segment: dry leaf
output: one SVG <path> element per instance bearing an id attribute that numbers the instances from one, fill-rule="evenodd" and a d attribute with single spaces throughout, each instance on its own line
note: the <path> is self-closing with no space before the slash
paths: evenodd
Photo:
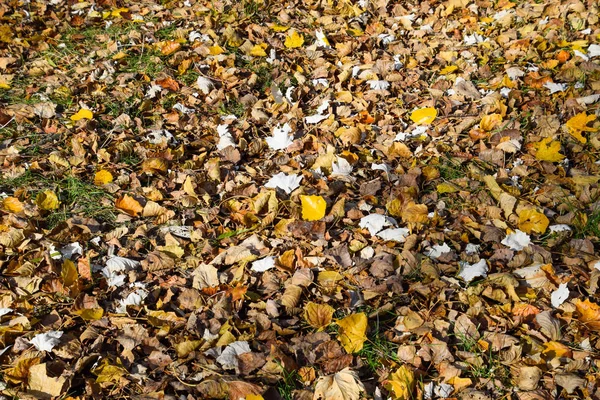
<path id="1" fill-rule="evenodd" d="M 434 108 L 423 108 L 415 110 L 411 114 L 410 119 L 417 124 L 422 125 L 428 125 L 432 123 L 435 119 L 437 115 L 437 110 Z"/>
<path id="2" fill-rule="evenodd" d="M 320 377 L 316 382 L 313 400 L 358 400 L 360 397 L 360 393 L 364 391 L 364 387 L 356 372 L 352 371 L 348 368 L 346 368 L 333 375 Z"/>
<path id="3" fill-rule="evenodd" d="M 46 190 L 39 193 L 36 197 L 36 203 L 40 209 L 45 210 L 54 210 L 59 207 L 60 203 L 56 194 L 51 190 Z"/>
<path id="4" fill-rule="evenodd" d="M 113 177 L 111 173 L 109 171 L 105 170 L 101 170 L 97 172 L 96 173 L 94 177 L 94 184 L 100 186 L 101 186 L 105 184 L 110 183 L 113 181 Z"/>
<path id="5" fill-rule="evenodd" d="M 331 323 L 333 314 L 335 310 L 330 306 L 326 304 L 319 304 L 312 302 L 306 304 L 304 312 L 304 317 L 308 324 L 319 331 L 323 330 Z"/>
<path id="6" fill-rule="evenodd" d="M 116 200 L 115 207 L 130 215 L 135 217 L 139 215 L 143 210 L 143 208 L 139 202 L 129 195 L 126 194 L 122 197 Z"/>
<path id="7" fill-rule="evenodd" d="M 365 341 L 367 340 L 366 333 L 368 319 L 365 313 L 356 313 L 356 314 L 352 314 L 346 317 L 341 320 L 337 321 L 337 325 L 339 326 L 338 339 L 346 351 L 350 354 L 355 353 L 361 350 Z"/>

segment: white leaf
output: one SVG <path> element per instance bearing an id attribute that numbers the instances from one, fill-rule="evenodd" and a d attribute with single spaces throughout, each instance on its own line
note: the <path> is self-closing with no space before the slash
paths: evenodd
<path id="1" fill-rule="evenodd" d="M 548 89 L 550 90 L 550 94 L 552 94 L 558 92 L 563 92 L 567 89 L 568 85 L 566 84 L 557 83 L 551 82 L 546 82 L 543 86 Z"/>
<path id="2" fill-rule="evenodd" d="M 221 364 L 224 369 L 233 369 L 238 367 L 239 363 L 238 356 L 242 354 L 252 352 L 247 341 L 237 341 L 230 344 L 223 350 L 221 354 L 216 360 L 217 362 Z"/>
<path id="3" fill-rule="evenodd" d="M 0 308 L 0 317 L 1 317 L 12 312 L 14 310 L 10 308 Z"/>
<path id="4" fill-rule="evenodd" d="M 445 242 L 441 245 L 437 245 L 439 244 L 434 245 L 430 250 L 425 253 L 428 257 L 433 258 L 438 258 L 443 254 L 447 253 L 451 251 L 451 249 Z"/>
<path id="5" fill-rule="evenodd" d="M 596 44 L 593 44 L 589 46 L 587 50 L 588 52 L 587 54 L 589 58 L 592 58 L 600 56 L 600 45 Z"/>
<path id="6" fill-rule="evenodd" d="M 154 144 L 160 144 L 164 142 L 167 143 L 175 139 L 174 138 L 173 136 L 168 130 L 164 129 L 159 129 L 155 130 L 150 130 L 146 136 L 146 139 L 149 143 Z"/>
<path id="7" fill-rule="evenodd" d="M 519 68 L 517 67 L 512 67 L 510 68 L 509 68 L 505 71 L 509 78 L 514 81 L 515 80 L 518 78 L 523 77 L 525 74 L 526 73 Z"/>
<path id="8" fill-rule="evenodd" d="M 329 85 L 329 81 L 327 79 L 323 78 L 316 78 L 318 79 L 313 79 L 312 82 L 313 86 L 318 87 L 316 86 L 321 85 L 328 89 Z M 320 113 L 319 111 L 318 113 Z"/>
<path id="9" fill-rule="evenodd" d="M 386 90 L 390 87 L 390 83 L 384 80 L 368 80 L 367 82 L 372 90 Z"/>
<path id="10" fill-rule="evenodd" d="M 330 44 L 326 36 L 323 32 L 322 29 L 315 30 L 316 42 L 318 46 L 319 47 L 324 47 L 329 48 Z"/>
<path id="11" fill-rule="evenodd" d="M 554 290 L 551 295 L 551 303 L 554 308 L 558 308 L 561 305 L 568 299 L 570 292 L 568 288 L 568 284 L 566 283 L 561 283 L 558 288 L 559 289 Z"/>
<path id="12" fill-rule="evenodd" d="M 140 263 L 137 261 L 129 259 L 122 257 L 113 257 L 107 260 L 106 265 L 101 271 L 102 275 L 106 278 L 107 284 L 111 287 L 118 287 L 123 285 L 125 281 L 126 276 L 124 273 L 134 269 L 140 266 Z"/>
<path id="13" fill-rule="evenodd" d="M 50 351 L 57 345 L 58 345 L 63 334 L 63 331 L 48 331 L 48 332 L 40 334 L 35 335 L 33 339 L 29 342 L 35 346 L 38 351 Z"/>
<path id="14" fill-rule="evenodd" d="M 589 61 L 589 57 L 584 53 L 578 50 L 574 50 L 574 55 L 579 57 L 581 58 L 585 61 Z"/>
<path id="15" fill-rule="evenodd" d="M 474 278 L 479 277 L 487 277 L 488 267 L 486 260 L 482 259 L 480 261 L 474 264 L 469 264 L 465 262 L 461 263 L 460 271 L 458 275 L 467 282 L 471 282 Z"/>
<path id="16" fill-rule="evenodd" d="M 196 84 L 201 91 L 206 95 L 208 95 L 214 86 L 213 82 L 209 79 L 205 77 L 199 75 L 196 81 Z"/>
<path id="17" fill-rule="evenodd" d="M 466 254 L 470 255 L 477 254 L 479 253 L 480 245 L 477 245 L 469 243 L 466 246 L 465 250 Z"/>
<path id="18" fill-rule="evenodd" d="M 264 272 L 273 268 L 274 268 L 275 264 L 275 257 L 271 256 L 269 256 L 262 259 L 253 262 L 251 268 L 252 271 L 260 272 Z"/>
<path id="19" fill-rule="evenodd" d="M 290 124 L 286 123 L 281 127 L 278 126 L 274 128 L 273 133 L 271 137 L 266 138 L 266 142 L 272 150 L 281 150 L 286 148 L 293 143 L 293 135 L 291 135 L 291 129 Z"/>
<path id="20" fill-rule="evenodd" d="M 409 230 L 406 228 L 388 228 L 377 233 L 376 236 L 384 240 L 390 241 L 395 241 L 401 243 L 405 242 L 405 237 L 409 235 Z"/>
<path id="21" fill-rule="evenodd" d="M 549 226 L 550 232 L 553 233 L 568 231 L 571 231 L 571 229 L 569 225 L 563 224 L 555 224 L 557 225 L 553 225 Z"/>
<path id="22" fill-rule="evenodd" d="M 186 107 L 186 106 L 180 103 L 176 103 L 172 108 L 183 113 L 184 114 L 190 114 L 195 112 L 194 109 Z"/>
<path id="23" fill-rule="evenodd" d="M 357 373 L 347 368 L 345 368 L 333 375 L 325 376 L 320 377 L 316 382 L 315 391 L 313 399 L 330 400 L 359 400 L 361 391 L 364 391 L 364 386 L 360 380 Z"/>
<path id="24" fill-rule="evenodd" d="M 127 311 L 126 307 L 130 305 L 139 306 L 143 304 L 144 299 L 148 296 L 148 292 L 143 288 L 139 288 L 133 292 L 129 293 L 125 299 L 120 299 L 119 304 L 116 308 L 116 313 L 126 313 Z"/>
<path id="25" fill-rule="evenodd" d="M 436 385 L 434 391 L 436 395 L 440 398 L 444 399 L 449 398 L 454 390 L 454 388 L 452 385 L 445 383 L 441 383 Z"/>
<path id="26" fill-rule="evenodd" d="M 284 191 L 289 194 L 298 187 L 303 177 L 296 174 L 287 175 L 281 172 L 271 178 L 265 185 L 266 188 L 278 188 Z"/>
<path id="27" fill-rule="evenodd" d="M 230 146 L 236 147 L 233 137 L 229 131 L 229 124 L 222 124 L 217 126 L 217 132 L 220 139 L 217 145 L 217 150 L 222 150 Z"/>
<path id="28" fill-rule="evenodd" d="M 501 242 L 504 245 L 508 246 L 512 250 L 519 251 L 523 249 L 528 246 L 531 242 L 530 236 L 527 234 L 517 229 L 516 232 L 507 235 Z"/>
<path id="29" fill-rule="evenodd" d="M 323 115 L 319 114 L 315 114 L 315 115 L 305 117 L 304 119 L 307 124 L 315 124 L 320 122 L 328 118 L 329 118 L 330 114 Z"/>
<path id="30" fill-rule="evenodd" d="M 596 261 L 593 267 L 598 270 L 600 271 L 600 260 Z"/>
<path id="31" fill-rule="evenodd" d="M 480 43 L 482 43 L 489 40 L 488 38 L 484 38 L 484 37 L 476 33 L 475 33 L 471 35 L 465 35 L 464 38 L 464 44 L 467 45 L 474 45 Z"/>
<path id="32" fill-rule="evenodd" d="M 372 162 L 371 169 L 374 170 L 381 170 L 387 173 L 391 172 L 390 171 L 389 167 L 384 163 L 379 164 L 373 163 Z"/>
<path id="33" fill-rule="evenodd" d="M 393 225 L 393 221 L 392 219 L 381 214 L 371 214 L 364 217 L 360 219 L 359 225 L 361 228 L 365 228 L 369 230 L 370 234 L 373 236 L 380 232 L 384 227 Z"/>
<path id="34" fill-rule="evenodd" d="M 77 242 L 75 242 L 65 246 L 60 249 L 60 252 L 64 258 L 70 259 L 75 255 L 82 255 L 83 253 L 83 249 L 81 245 Z"/>
<path id="35" fill-rule="evenodd" d="M 148 90 L 145 95 L 145 97 L 151 99 L 155 98 L 157 94 L 161 92 L 163 88 L 161 86 L 154 84 L 152 84 Z"/>
<path id="36" fill-rule="evenodd" d="M 332 164 L 332 176 L 338 175 L 341 176 L 349 176 L 351 173 L 353 169 L 349 162 L 345 159 L 341 157 L 337 156 L 337 163 L 335 160 Z"/>

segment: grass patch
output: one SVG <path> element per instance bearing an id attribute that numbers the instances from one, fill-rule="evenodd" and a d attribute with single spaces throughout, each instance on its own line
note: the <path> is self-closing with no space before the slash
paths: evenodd
<path id="1" fill-rule="evenodd" d="M 283 368 L 283 375 L 282 379 L 277 382 L 276 386 L 279 394 L 283 400 L 293 400 L 293 392 L 301 386 L 299 380 L 299 376 L 297 371 L 287 371 Z"/>
<path id="2" fill-rule="evenodd" d="M 386 364 L 388 364 L 392 361 L 399 362 L 397 355 L 398 345 L 388 340 L 378 328 L 370 335 L 368 337 L 367 341 L 364 343 L 363 348 L 358 354 L 367 368 L 374 373 Z"/>
<path id="3" fill-rule="evenodd" d="M 116 218 L 116 213 L 114 207 L 103 204 L 108 201 L 112 202 L 112 197 L 109 193 L 94 185 L 86 182 L 75 176 L 67 176 L 60 178 L 50 178 L 27 170 L 21 177 L 6 179 L 0 177 L 0 191 L 12 193 L 19 189 L 26 189 L 32 202 L 40 191 L 47 190 L 53 190 L 57 195 L 60 202 L 59 208 L 45 216 L 46 228 L 51 229 L 60 223 L 74 216 L 81 215 L 106 223 L 112 223 Z"/>
<path id="4" fill-rule="evenodd" d="M 588 214 L 581 214 L 580 218 L 574 219 L 575 237 L 580 239 L 583 238 L 589 238 L 594 241 L 600 240 L 600 208 L 594 210 Z"/>

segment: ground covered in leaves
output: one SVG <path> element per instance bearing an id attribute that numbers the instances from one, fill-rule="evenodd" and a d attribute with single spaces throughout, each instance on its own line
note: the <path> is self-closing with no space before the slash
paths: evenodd
<path id="1" fill-rule="evenodd" d="M 600 398 L 600 298 L 597 290 L 600 273 L 600 32 L 598 1 L 445 0 L 388 2 L 383 0 L 270 1 L 4 0 L 0 5 L 0 392 L 13 398 L 250 399 L 499 399 Z"/>

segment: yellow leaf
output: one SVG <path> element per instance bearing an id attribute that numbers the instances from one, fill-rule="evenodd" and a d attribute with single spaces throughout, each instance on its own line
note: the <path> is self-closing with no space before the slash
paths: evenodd
<path id="1" fill-rule="evenodd" d="M 522 210 L 519 214 L 519 229 L 524 232 L 528 234 L 532 232 L 543 234 L 546 230 L 549 224 L 549 219 L 542 213 L 532 208 Z"/>
<path id="2" fill-rule="evenodd" d="M 94 184 L 100 186 L 101 186 L 105 184 L 110 183 L 113 181 L 113 177 L 111 173 L 109 171 L 105 170 L 101 170 L 97 172 L 96 173 L 94 179 Z"/>
<path id="3" fill-rule="evenodd" d="M 499 113 L 495 113 L 493 114 L 487 115 L 483 117 L 480 123 L 480 127 L 484 130 L 489 132 L 499 126 L 502 121 L 502 117 Z"/>
<path id="4" fill-rule="evenodd" d="M 245 398 L 245 400 L 264 400 L 263 396 L 259 394 L 248 394 Z"/>
<path id="5" fill-rule="evenodd" d="M 296 48 L 301 47 L 304 43 L 304 39 L 303 35 L 299 34 L 296 30 L 292 30 L 288 36 L 286 38 L 284 44 L 286 48 Z"/>
<path id="6" fill-rule="evenodd" d="M 149 158 L 143 162 L 141 167 L 143 172 L 151 174 L 155 174 L 167 172 L 168 167 L 166 161 L 161 158 Z"/>
<path id="7" fill-rule="evenodd" d="M 426 223 L 428 220 L 428 209 L 426 205 L 422 204 L 417 204 L 411 201 L 403 207 L 401 214 L 402 220 L 407 223 Z"/>
<path id="8" fill-rule="evenodd" d="M 311 196 L 302 195 L 300 196 L 302 207 L 302 219 L 309 221 L 315 221 L 319 220 L 325 216 L 326 208 L 326 203 L 323 197 L 315 195 Z"/>
<path id="9" fill-rule="evenodd" d="M 102 318 L 104 314 L 104 310 L 101 308 L 91 308 L 89 309 L 85 308 L 87 309 L 83 309 L 75 310 L 73 313 L 79 316 L 83 319 L 87 321 L 98 320 Z"/>
<path id="10" fill-rule="evenodd" d="M 411 114 L 410 119 L 417 124 L 422 125 L 426 125 L 430 124 L 434 121 L 437 116 L 437 110 L 434 108 L 428 107 L 430 108 L 424 108 L 415 110 Z"/>
<path id="11" fill-rule="evenodd" d="M 363 345 L 366 340 L 366 332 L 368 319 L 365 313 L 358 313 L 356 314 L 352 314 L 338 321 L 337 324 L 339 327 L 338 339 L 346 351 L 350 354 L 360 351 L 363 347 Z"/>
<path id="12" fill-rule="evenodd" d="M 309 302 L 305 307 L 304 313 L 304 317 L 308 324 L 319 331 L 321 331 L 328 326 L 331 322 L 334 311 L 333 307 L 326 304 L 318 304 L 313 302 Z"/>
<path id="13" fill-rule="evenodd" d="M 288 30 L 290 28 L 288 27 L 277 24 L 274 24 L 270 26 L 270 29 L 276 32 L 284 32 Z"/>
<path id="14" fill-rule="evenodd" d="M 88 109 L 83 108 L 69 118 L 73 121 L 78 121 L 82 119 L 92 119 L 93 117 L 93 112 Z"/>
<path id="15" fill-rule="evenodd" d="M 384 387 L 389 390 L 394 400 L 408 400 L 414 398 L 413 394 L 415 387 L 415 379 L 413 371 L 405 365 L 403 365 L 393 373 L 391 373 L 386 381 L 384 381 Z"/>
<path id="16" fill-rule="evenodd" d="M 554 162 L 558 162 L 562 161 L 565 157 L 564 155 L 559 153 L 561 146 L 560 142 L 556 141 L 552 141 L 552 139 L 548 137 L 543 139 L 539 142 L 535 143 L 534 145 L 537 150 L 535 156 L 537 160 L 543 161 Z"/>
<path id="17" fill-rule="evenodd" d="M 78 281 L 79 274 L 76 266 L 72 260 L 66 259 L 63 264 L 61 271 L 61 276 L 64 286 L 70 287 Z"/>
<path id="18" fill-rule="evenodd" d="M 121 13 L 125 13 L 129 12 L 129 9 L 127 8 L 119 8 L 112 10 L 110 15 L 113 17 L 121 17 Z"/>
<path id="19" fill-rule="evenodd" d="M 225 50 L 221 47 L 217 45 L 209 47 L 209 54 L 214 56 L 215 55 L 219 55 L 225 52 Z"/>
<path id="20" fill-rule="evenodd" d="M 6 197 L 3 201 L 3 208 L 8 211 L 13 213 L 17 213 L 22 212 L 24 208 L 22 203 L 18 198 L 14 197 Z"/>
<path id="21" fill-rule="evenodd" d="M 595 132 L 599 129 L 595 128 L 586 126 L 590 122 L 594 121 L 597 117 L 594 115 L 587 115 L 585 111 L 576 115 L 567 121 L 566 126 L 570 134 L 582 143 L 587 143 L 587 138 L 583 137 L 582 132 Z"/>
<path id="22" fill-rule="evenodd" d="M 58 199 L 56 194 L 51 190 L 46 190 L 39 193 L 36 197 L 36 205 L 43 210 L 53 210 L 58 208 L 60 203 Z"/>
<path id="23" fill-rule="evenodd" d="M 441 194 L 446 193 L 453 193 L 458 191 L 459 189 L 455 186 L 449 183 L 445 182 L 442 183 L 437 185 L 437 192 Z"/>
<path id="24" fill-rule="evenodd" d="M 143 211 L 143 208 L 139 202 L 132 197 L 126 194 L 122 197 L 116 200 L 115 205 L 116 208 L 121 210 L 131 216 L 136 216 Z"/>
<path id="25" fill-rule="evenodd" d="M 249 54 L 253 56 L 261 57 L 265 57 L 267 56 L 267 52 L 266 54 L 265 50 L 267 47 L 267 45 L 265 44 L 258 44 L 254 46 L 251 49 Z"/>
<path id="26" fill-rule="evenodd" d="M 98 383 L 109 382 L 113 382 L 115 383 L 119 381 L 121 377 L 128 373 L 122 364 L 119 358 L 117 358 L 116 365 L 112 365 L 108 359 L 104 358 L 99 366 L 98 366 L 91 371 L 93 374 L 97 376 L 96 381 Z"/>
<path id="27" fill-rule="evenodd" d="M 457 70 L 458 68 L 458 67 L 454 65 L 449 65 L 451 66 L 447 66 L 440 71 L 441 76 L 442 75 L 446 75 L 451 73 Z"/>

